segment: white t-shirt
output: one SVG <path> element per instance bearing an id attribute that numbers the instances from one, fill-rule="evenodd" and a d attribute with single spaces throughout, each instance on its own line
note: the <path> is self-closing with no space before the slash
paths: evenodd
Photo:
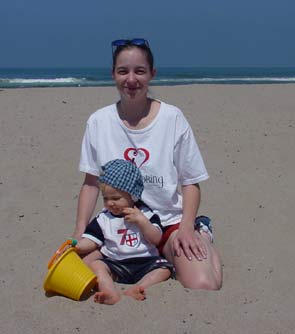
<path id="1" fill-rule="evenodd" d="M 82 236 L 83 238 L 87 238 L 95 242 L 100 248 L 102 254 L 113 259 L 121 260 L 134 257 L 140 257 L 159 256 L 156 246 L 146 241 L 137 225 L 133 223 L 129 223 L 122 217 L 113 216 L 108 210 L 103 210 L 100 214 L 96 216 L 86 228 L 86 230 Z M 162 226 L 159 217 L 153 213 L 150 209 L 142 205 L 139 208 L 144 215 L 150 220 L 151 224 L 155 226 L 162 232 Z"/>
<path id="2" fill-rule="evenodd" d="M 105 107 L 92 114 L 88 120 L 82 144 L 80 164 L 80 171 L 99 176 L 103 165 L 111 160 L 119 158 L 133 161 L 141 171 L 145 188 L 141 199 L 159 215 L 163 226 L 174 224 L 180 221 L 182 212 L 182 197 L 178 186 L 199 183 L 209 177 L 191 128 L 181 111 L 176 107 L 160 101 L 161 105 L 158 113 L 154 120 L 148 126 L 143 129 L 136 130 L 127 128 L 119 117 L 116 104 Z"/>

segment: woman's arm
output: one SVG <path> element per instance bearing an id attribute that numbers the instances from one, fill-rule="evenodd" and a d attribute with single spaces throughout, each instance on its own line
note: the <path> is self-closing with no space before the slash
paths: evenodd
<path id="1" fill-rule="evenodd" d="M 86 173 L 83 185 L 82 185 L 79 196 L 77 212 L 77 217 L 75 230 L 73 236 L 74 238 L 79 239 L 84 232 L 86 227 L 90 220 L 96 205 L 97 200 L 99 193 L 99 188 L 97 180 L 97 176 Z"/>
<path id="2" fill-rule="evenodd" d="M 199 184 L 193 184 L 191 185 L 182 186 L 183 200 L 183 214 L 179 228 L 178 232 L 173 242 L 173 246 L 176 254 L 180 257 L 182 250 L 189 261 L 194 256 L 199 260 L 205 259 L 207 255 L 205 246 L 198 234 L 194 232 L 194 224 L 195 220 L 199 207 L 200 203 L 201 195 Z"/>

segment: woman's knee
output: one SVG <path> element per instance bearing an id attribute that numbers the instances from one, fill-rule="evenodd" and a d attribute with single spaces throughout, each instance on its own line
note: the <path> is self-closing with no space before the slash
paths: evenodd
<path id="1" fill-rule="evenodd" d="M 216 260 L 212 252 L 209 252 L 210 256 L 206 260 L 200 261 L 195 260 L 193 261 L 187 261 L 185 257 L 180 258 L 175 261 L 176 273 L 176 277 L 185 288 L 195 289 L 212 290 L 219 290 L 222 285 L 222 268 L 220 262 Z"/>
<path id="2" fill-rule="evenodd" d="M 222 281 L 213 275 L 214 274 L 208 275 L 203 273 L 199 273 L 194 277 L 184 277 L 181 275 L 176 275 L 178 280 L 182 284 L 184 288 L 194 289 L 203 290 L 218 290 L 220 289 L 222 285 Z"/>

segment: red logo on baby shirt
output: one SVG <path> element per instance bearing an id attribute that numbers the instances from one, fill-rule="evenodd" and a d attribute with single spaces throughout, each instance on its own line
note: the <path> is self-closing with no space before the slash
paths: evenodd
<path id="1" fill-rule="evenodd" d="M 131 247 L 135 247 L 138 243 L 138 238 L 136 233 L 130 233 L 132 234 L 127 234 L 126 237 L 126 245 L 130 246 Z"/>
<path id="2" fill-rule="evenodd" d="M 143 148 L 127 148 L 124 153 L 124 156 L 125 160 L 131 161 L 133 163 L 139 168 L 149 159 L 150 155 L 149 151 Z"/>
<path id="3" fill-rule="evenodd" d="M 122 239 L 121 237 L 120 245 L 122 245 L 126 244 L 127 246 L 134 247 L 138 244 L 139 240 L 137 234 L 138 233 L 128 233 L 128 229 L 120 229 L 116 232 L 119 234 L 122 234 Z"/>

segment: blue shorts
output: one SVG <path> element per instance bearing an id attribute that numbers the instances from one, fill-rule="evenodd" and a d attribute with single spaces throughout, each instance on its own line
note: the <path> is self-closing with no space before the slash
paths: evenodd
<path id="1" fill-rule="evenodd" d="M 133 284 L 137 282 L 144 276 L 148 273 L 156 269 L 162 268 L 170 270 L 171 274 L 173 273 L 173 265 L 164 258 L 159 256 L 155 256 L 151 257 L 141 257 L 129 258 L 122 260 L 117 260 L 106 257 L 99 260 L 107 264 L 115 278 L 115 281 L 119 283 L 129 284 Z"/>

